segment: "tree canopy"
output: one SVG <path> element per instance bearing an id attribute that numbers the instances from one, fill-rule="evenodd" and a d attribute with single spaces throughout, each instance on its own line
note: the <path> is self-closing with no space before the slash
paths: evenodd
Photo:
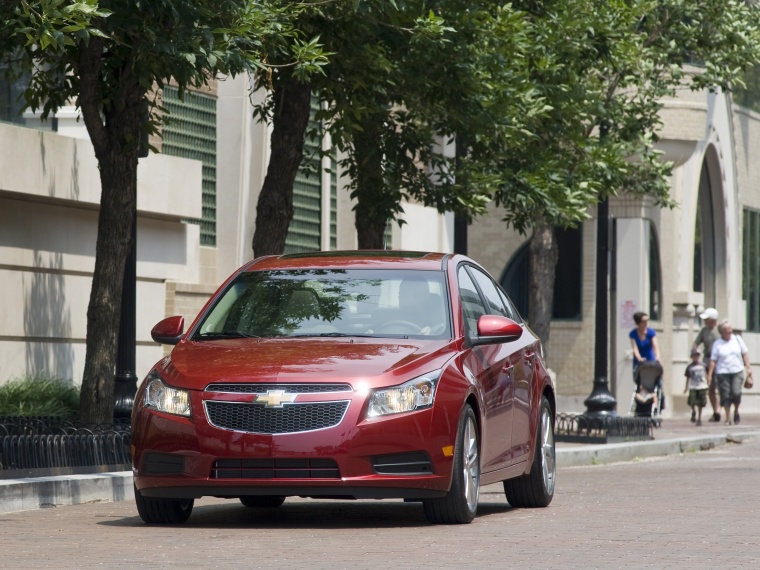
<path id="1" fill-rule="evenodd" d="M 42 110 L 42 117 L 73 101 L 80 109 L 98 160 L 102 187 L 93 282 L 87 315 L 87 347 L 82 385 L 81 414 L 84 420 L 102 423 L 112 421 L 115 354 L 125 261 L 133 246 L 131 230 L 136 216 L 136 177 L 140 138 L 145 132 L 155 130 L 162 119 L 155 91 L 171 81 L 182 95 L 187 88 L 203 86 L 218 73 L 266 72 L 268 49 L 281 52 L 284 63 L 303 76 L 318 69 L 325 59 L 318 45 L 294 27 L 293 22 L 304 6 L 292 3 L 221 0 L 24 0 L 0 2 L 0 47 L 9 78 L 30 77 L 25 96 L 27 107 Z"/>
<path id="2" fill-rule="evenodd" d="M 350 176 L 360 248 L 380 247 L 387 221 L 400 218 L 405 200 L 413 199 L 443 211 L 475 216 L 492 200 L 503 207 L 505 223 L 522 232 L 551 225 L 574 226 L 588 217 L 591 205 L 621 191 L 651 195 L 662 205 L 672 205 L 666 180 L 670 167 L 657 152 L 661 104 L 681 87 L 727 89 L 740 80 L 744 68 L 760 61 L 756 7 L 742 0 L 522 0 L 502 5 L 484 0 L 365 0 L 305 3 L 222 0 L 4 0 L 0 2 L 0 47 L 11 76 L 30 76 L 25 102 L 45 115 L 73 100 L 79 106 L 101 167 L 102 196 L 95 272 L 88 314 L 87 353 L 83 383 L 83 416 L 102 421 L 108 417 L 115 336 L 124 262 L 131 247 L 130 229 L 135 216 L 137 155 L 141 134 L 156 128 L 161 119 L 153 92 L 170 81 L 183 90 L 203 85 L 216 74 L 256 73 L 275 92 L 263 114 L 273 113 L 272 159 L 264 189 L 272 203 L 261 205 L 257 230 L 286 229 L 292 215 L 292 177 L 300 159 L 309 101 L 313 92 L 326 104 L 316 117 L 324 122 Z M 256 253 L 274 253 L 283 236 Z M 261 215 L 266 206 L 278 215 Z"/>

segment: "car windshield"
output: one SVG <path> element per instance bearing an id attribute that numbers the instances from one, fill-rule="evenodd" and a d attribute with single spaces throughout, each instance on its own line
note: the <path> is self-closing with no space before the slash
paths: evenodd
<path id="1" fill-rule="evenodd" d="M 358 269 L 311 269 L 307 270 L 255 271 L 240 274 L 219 297 L 203 318 L 193 335 L 194 340 L 228 338 L 296 336 L 360 336 L 416 338 L 451 338 L 450 312 L 444 272 L 436 271 Z"/>

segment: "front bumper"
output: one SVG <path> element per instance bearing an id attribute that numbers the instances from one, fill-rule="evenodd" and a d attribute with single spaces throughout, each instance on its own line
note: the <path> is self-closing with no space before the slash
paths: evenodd
<path id="1" fill-rule="evenodd" d="M 198 498 L 202 496 L 236 497 L 248 495 L 270 495 L 318 497 L 423 499 L 443 496 L 450 486 L 459 404 L 442 396 L 432 408 L 402 414 L 373 418 L 365 418 L 366 394 L 351 391 L 340 396 L 349 403 L 341 421 L 333 427 L 312 431 L 266 435 L 221 429 L 209 423 L 204 402 L 240 399 L 239 395 L 221 395 L 192 392 L 193 418 L 174 416 L 137 406 L 133 420 L 133 468 L 136 486 L 143 496 L 173 498 Z M 299 403 L 318 402 L 322 396 L 306 394 L 298 397 Z"/>

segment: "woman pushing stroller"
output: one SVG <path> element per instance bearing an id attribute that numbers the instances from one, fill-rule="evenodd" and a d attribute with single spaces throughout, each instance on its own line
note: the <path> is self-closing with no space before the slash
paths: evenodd
<path id="1" fill-rule="evenodd" d="M 633 379 L 637 384 L 637 370 L 641 363 L 645 361 L 653 361 L 660 362 L 660 353 L 655 330 L 648 327 L 649 317 L 647 313 L 639 311 L 634 313 L 633 317 L 636 327 L 629 333 L 633 354 Z"/>
<path id="2" fill-rule="evenodd" d="M 633 380 L 636 385 L 636 389 L 632 401 L 632 412 L 637 416 L 650 417 L 654 419 L 656 427 L 660 425 L 660 413 L 664 406 L 664 398 L 662 394 L 662 368 L 660 362 L 660 354 L 655 331 L 648 326 L 649 316 L 644 312 L 636 312 L 633 316 L 636 327 L 629 333 L 633 355 Z"/>

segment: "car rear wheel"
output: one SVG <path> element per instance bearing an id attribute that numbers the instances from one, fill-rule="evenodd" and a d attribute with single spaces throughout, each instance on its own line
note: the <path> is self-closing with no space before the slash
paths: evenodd
<path id="1" fill-rule="evenodd" d="M 550 405 L 546 397 L 542 397 L 536 437 L 536 447 L 534 453 L 534 460 L 529 474 L 513 479 L 504 481 L 503 485 L 508 502 L 514 507 L 520 507 L 535 508 L 548 506 L 552 500 L 554 492 L 556 471 L 556 459 L 553 424 L 553 419 Z"/>
<path id="2" fill-rule="evenodd" d="M 240 497 L 240 502 L 245 506 L 251 508 L 276 508 L 281 506 L 285 500 L 285 496 L 262 496 L 250 495 Z"/>
<path id="3" fill-rule="evenodd" d="M 460 419 L 456 441 L 451 488 L 445 497 L 438 499 L 425 500 L 423 504 L 426 517 L 432 524 L 463 524 L 470 523 L 474 518 L 477 510 L 479 493 L 480 477 L 479 436 L 476 418 L 472 408 L 467 404 Z"/>
<path id="4" fill-rule="evenodd" d="M 145 523 L 152 524 L 180 524 L 187 521 L 192 511 L 194 503 L 194 499 L 163 499 L 148 497 L 143 497 L 139 490 L 135 486 L 134 490 L 135 500 L 138 512 L 141 518 Z"/>

